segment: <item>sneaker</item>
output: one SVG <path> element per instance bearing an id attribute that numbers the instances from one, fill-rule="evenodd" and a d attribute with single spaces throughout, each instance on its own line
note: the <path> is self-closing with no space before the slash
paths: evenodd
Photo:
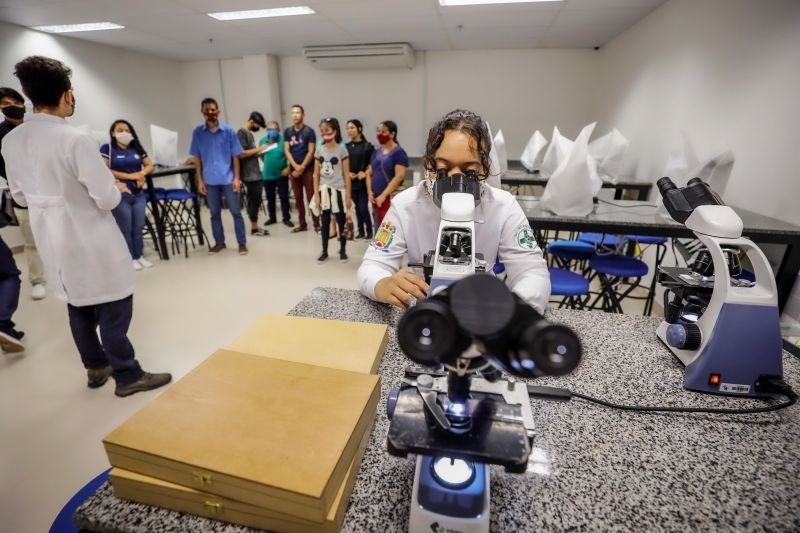
<path id="1" fill-rule="evenodd" d="M 113 370 L 109 365 L 98 369 L 87 369 L 87 377 L 88 379 L 87 386 L 92 389 L 100 387 L 106 383 L 108 379 L 112 374 Z"/>
<path id="2" fill-rule="evenodd" d="M 291 230 L 291 233 L 296 233 L 308 231 L 308 230 L 307 226 L 299 226 L 301 227 L 296 227 Z"/>
<path id="3" fill-rule="evenodd" d="M 137 260 L 142 267 L 147 268 L 151 268 L 154 266 L 153 263 L 146 259 L 143 256 L 137 259 Z"/>
<path id="4" fill-rule="evenodd" d="M 133 266 L 133 269 L 136 271 L 141 271 L 143 268 L 139 261 L 134 259 L 132 262 Z"/>
<path id="5" fill-rule="evenodd" d="M 294 226 L 293 222 L 290 220 L 285 220 L 287 221 L 283 221 L 283 224 L 288 227 L 291 228 L 295 227 Z"/>
<path id="6" fill-rule="evenodd" d="M 371 232 L 367 232 L 365 236 L 365 239 L 371 241 L 373 238 L 373 233 Z"/>
<path id="7" fill-rule="evenodd" d="M 12 329 L 0 330 L 0 347 L 4 353 L 22 353 L 25 349 L 24 345 L 21 341 L 21 337 L 25 334 Z"/>
<path id="8" fill-rule="evenodd" d="M 274 219 L 269 219 L 271 220 L 267 220 L 264 224 L 264 226 L 268 226 L 271 225 L 276 224 L 276 220 Z"/>
<path id="9" fill-rule="evenodd" d="M 248 253 L 248 249 L 246 245 L 244 244 L 240 244 L 238 248 L 238 251 L 239 255 L 247 255 Z"/>
<path id="10" fill-rule="evenodd" d="M 343 251 L 339 253 L 339 259 L 341 263 L 347 263 L 349 259 L 346 253 L 346 252 Z"/>
<path id="11" fill-rule="evenodd" d="M 226 244 L 222 243 L 223 244 L 217 243 L 208 251 L 209 255 L 213 255 L 218 253 L 222 251 L 226 248 Z"/>
<path id="12" fill-rule="evenodd" d="M 44 284 L 35 284 L 32 288 L 31 296 L 33 300 L 41 300 L 45 298 L 47 294 L 46 287 Z"/>
<path id="13" fill-rule="evenodd" d="M 165 373 L 153 374 L 145 372 L 140 379 L 132 383 L 125 385 L 117 385 L 115 391 L 115 395 L 121 397 L 125 397 L 133 394 L 139 392 L 151 390 L 161 387 L 169 383 L 172 377 L 170 373 Z"/>
<path id="14" fill-rule="evenodd" d="M 325 252 L 323 252 L 317 259 L 317 261 L 320 265 L 328 260 L 328 254 Z"/>
<path id="15" fill-rule="evenodd" d="M 258 236 L 269 236 L 270 234 L 271 233 L 267 230 L 263 229 L 258 228 L 260 229 L 255 229 L 251 230 L 251 235 Z"/>
<path id="16" fill-rule="evenodd" d="M 355 239 L 360 240 L 365 238 L 365 234 L 363 232 L 359 232 L 355 237 Z"/>

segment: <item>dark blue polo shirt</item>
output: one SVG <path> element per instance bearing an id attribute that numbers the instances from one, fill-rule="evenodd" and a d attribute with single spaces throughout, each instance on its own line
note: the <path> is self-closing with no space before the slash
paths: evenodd
<path id="1" fill-rule="evenodd" d="M 103 144 L 100 149 L 101 156 L 110 162 L 110 169 L 118 172 L 131 173 L 141 172 L 143 167 L 143 160 L 147 157 L 147 153 L 140 153 L 130 147 L 123 149 L 116 146 L 112 146 L 109 160 L 109 144 Z M 140 190 L 135 181 L 124 180 L 124 184 L 128 187 L 132 194 L 137 194 Z"/>
<path id="2" fill-rule="evenodd" d="M 295 131 L 294 126 L 287 127 L 284 132 L 284 141 L 289 144 L 290 152 L 296 164 L 301 164 L 309 151 L 309 147 L 316 143 L 316 136 L 314 130 L 305 124 L 299 131 Z"/>

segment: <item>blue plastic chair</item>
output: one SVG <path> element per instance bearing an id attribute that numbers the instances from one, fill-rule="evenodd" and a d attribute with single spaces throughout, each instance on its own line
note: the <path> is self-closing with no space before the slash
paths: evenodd
<path id="1" fill-rule="evenodd" d="M 101 485 L 107 481 L 110 468 L 97 476 L 80 489 L 64 506 L 58 514 L 50 528 L 50 533 L 68 533 L 79 532 L 73 521 L 74 515 L 78 508 L 93 494 L 98 490 Z"/>
<path id="2" fill-rule="evenodd" d="M 579 234 L 578 240 L 592 245 L 596 247 L 610 248 L 614 249 L 618 247 L 622 241 L 622 237 L 613 234 L 595 233 L 588 232 Z"/>
<path id="3" fill-rule="evenodd" d="M 568 267 L 571 261 L 576 261 L 581 262 L 587 260 L 593 256 L 595 252 L 595 247 L 590 243 L 578 240 L 558 240 L 551 243 L 547 246 L 547 253 L 557 260 L 560 266 L 564 267 Z"/>
<path id="4" fill-rule="evenodd" d="M 633 290 L 640 286 L 639 282 L 648 272 L 648 267 L 646 263 L 638 259 L 617 254 L 595 255 L 589 261 L 589 267 L 597 274 L 600 284 L 600 291 L 594 301 L 588 306 L 594 310 L 599 302 L 604 311 L 622 313 L 621 301 L 629 296 Z M 636 279 L 633 283 L 627 280 L 631 279 Z M 617 289 L 623 289 L 619 293 Z"/>
<path id="5" fill-rule="evenodd" d="M 645 304 L 644 314 L 648 316 L 652 313 L 652 308 L 654 304 L 655 291 L 657 279 L 657 272 L 666 254 L 668 238 L 661 236 L 629 235 L 626 237 L 630 242 L 634 242 L 643 247 L 656 246 L 656 256 L 654 264 L 654 275 L 650 285 Z M 642 252 L 637 258 L 641 258 L 643 254 L 644 248 Z"/>
<path id="6" fill-rule="evenodd" d="M 589 295 L 589 280 L 579 274 L 563 268 L 553 268 L 549 268 L 551 287 L 551 296 L 559 296 L 563 297 L 559 304 L 559 308 L 566 306 L 575 309 L 583 309 L 585 302 L 583 297 Z"/>

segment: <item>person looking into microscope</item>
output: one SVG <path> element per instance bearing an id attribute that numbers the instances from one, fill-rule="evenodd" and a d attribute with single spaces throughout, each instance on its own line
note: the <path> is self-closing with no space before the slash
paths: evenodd
<path id="1" fill-rule="evenodd" d="M 499 260 L 504 264 L 512 291 L 542 314 L 546 308 L 550 293 L 550 281 L 547 266 L 525 214 L 513 196 L 506 191 L 488 186 L 485 180 L 489 176 L 491 142 L 486 124 L 477 114 L 466 110 L 454 110 L 442 117 L 430 130 L 423 159 L 426 176 L 418 186 L 405 190 L 393 199 L 392 205 L 365 254 L 357 275 L 360 291 L 369 298 L 405 309 L 416 299 L 426 298 L 429 286 L 416 270 L 401 269 L 403 259 L 407 254 L 409 263 L 422 263 L 425 254 L 435 248 L 441 215 L 440 209 L 434 202 L 437 176 L 461 174 L 480 180 L 480 202 L 475 211 L 475 252 L 482 253 L 487 265 L 493 265 Z"/>

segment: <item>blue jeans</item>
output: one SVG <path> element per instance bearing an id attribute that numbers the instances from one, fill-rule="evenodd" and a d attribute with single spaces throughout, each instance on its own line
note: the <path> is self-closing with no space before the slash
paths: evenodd
<path id="1" fill-rule="evenodd" d="M 208 205 L 211 213 L 212 232 L 216 244 L 225 244 L 225 240 L 224 231 L 221 218 L 222 202 L 223 194 L 225 197 L 225 201 L 234 221 L 235 232 L 238 244 L 242 245 L 246 243 L 246 238 L 244 222 L 241 213 L 240 194 L 233 191 L 233 184 L 227 185 L 206 185 Z"/>
<path id="2" fill-rule="evenodd" d="M 143 255 L 143 230 L 145 222 L 146 196 L 143 191 L 136 194 L 122 194 L 121 200 L 118 206 L 113 209 L 112 213 L 124 237 L 131 255 L 133 259 L 140 259 Z"/>
<path id="3" fill-rule="evenodd" d="M 0 237 L 0 330 L 7 333 L 13 329 L 15 325 L 11 318 L 17 309 L 20 291 L 20 272 L 17 267 L 11 251 L 4 241 Z"/>
<path id="4" fill-rule="evenodd" d="M 365 186 L 364 188 L 356 190 L 352 190 L 351 196 L 356 209 L 357 224 L 358 234 L 363 234 L 366 228 L 366 234 L 372 234 L 373 232 L 372 220 L 368 208 L 368 194 Z"/>
<path id="5" fill-rule="evenodd" d="M 110 365 L 113 370 L 112 376 L 118 385 L 126 385 L 142 378 L 143 372 L 135 357 L 134 349 L 127 336 L 128 329 L 132 318 L 133 306 L 133 297 L 129 296 L 121 300 L 94 305 L 78 307 L 68 304 L 69 323 L 74 341 L 86 369 L 98 369 Z M 99 339 L 97 332 L 99 328 Z"/>

